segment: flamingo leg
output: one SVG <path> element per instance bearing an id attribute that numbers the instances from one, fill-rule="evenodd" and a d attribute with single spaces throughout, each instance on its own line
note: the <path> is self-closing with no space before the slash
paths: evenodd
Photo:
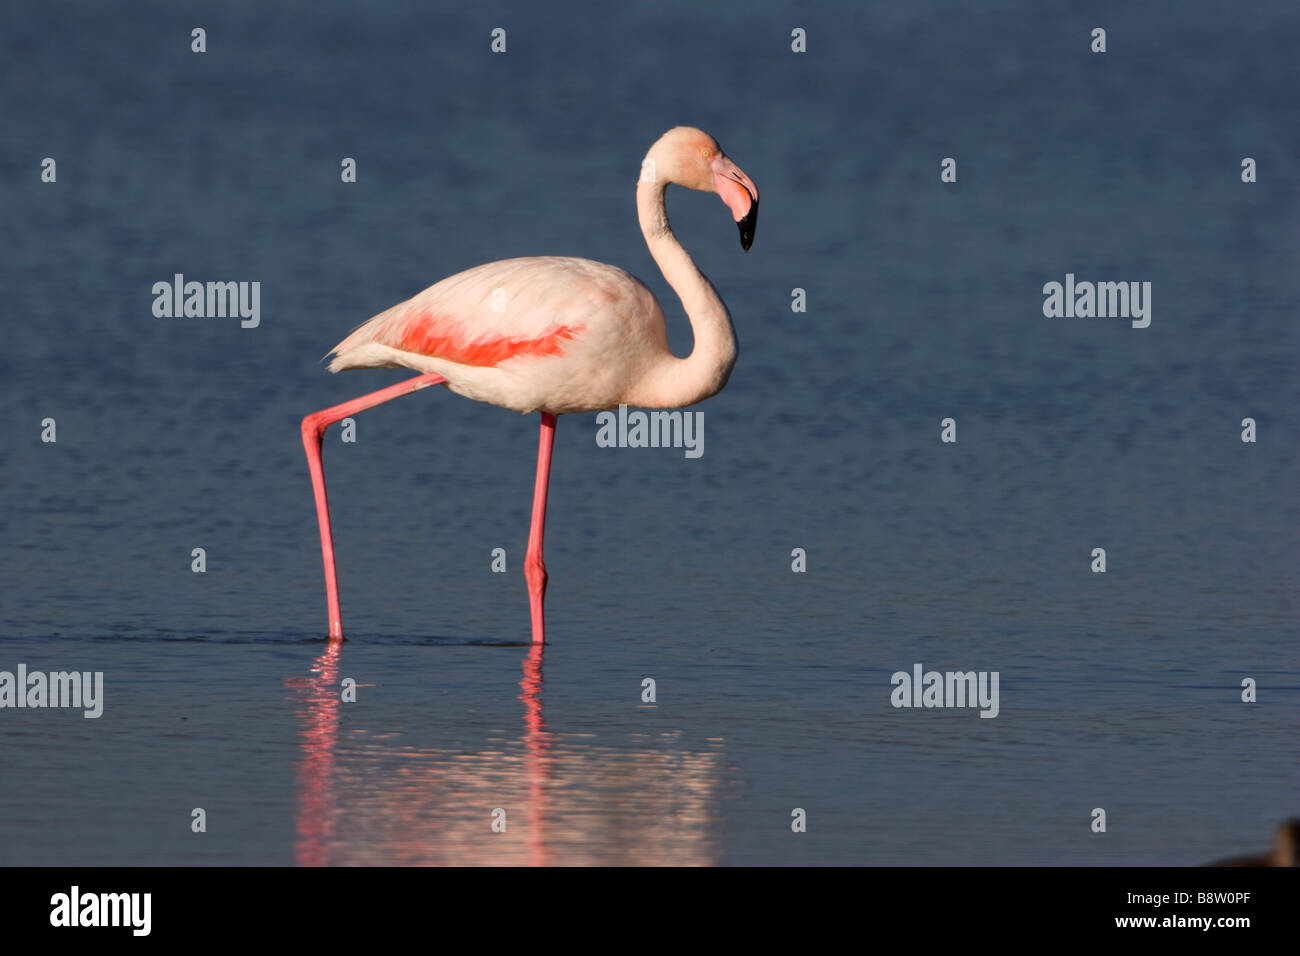
<path id="1" fill-rule="evenodd" d="M 543 607 L 548 575 L 543 560 L 543 541 L 551 457 L 557 416 L 542 411 L 536 479 L 530 534 L 525 563 L 525 574 L 529 590 L 532 631 L 532 642 L 536 645 L 545 644 L 544 612 Z"/>
<path id="2" fill-rule="evenodd" d="M 331 641 L 343 640 L 341 616 L 328 504 L 322 464 L 322 439 L 329 425 L 359 412 L 426 387 L 444 382 L 444 377 L 430 373 L 415 377 L 344 403 L 321 410 L 305 417 L 301 425 L 302 440 L 306 453 L 314 491 L 323 557 L 329 619 L 329 637 Z"/>

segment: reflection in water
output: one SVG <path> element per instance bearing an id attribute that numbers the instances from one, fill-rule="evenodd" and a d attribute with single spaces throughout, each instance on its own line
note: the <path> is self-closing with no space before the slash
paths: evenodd
<path id="1" fill-rule="evenodd" d="M 524 675 L 520 683 L 521 691 L 520 698 L 525 703 L 525 774 L 529 787 L 528 818 L 529 864 L 535 866 L 547 865 L 547 857 L 544 838 L 545 830 L 545 784 L 550 778 L 550 761 L 548 755 L 550 741 L 545 726 L 541 703 L 543 644 L 533 644 L 523 664 Z"/>
<path id="2" fill-rule="evenodd" d="M 340 700 L 338 680 L 340 644 L 333 644 L 314 662 L 311 677 L 286 679 L 300 723 L 299 787 L 296 858 L 299 865 L 587 865 L 709 865 L 718 862 L 720 819 L 715 809 L 723 760 L 720 740 L 703 754 L 677 749 L 674 734 L 635 735 L 618 749 L 597 744 L 594 734 L 556 734 L 547 729 L 541 702 L 543 647 L 533 645 L 524 659 L 519 698 L 524 704 L 522 737 L 490 738 L 478 753 L 412 748 L 393 743 L 399 733 L 367 729 L 349 731 L 347 753 L 335 760 Z M 499 834 L 491 831 L 492 810 L 506 809 L 507 831 Z"/>
<path id="3" fill-rule="evenodd" d="M 299 790 L 297 826 L 296 860 L 299 866 L 319 866 L 327 863 L 326 849 L 330 840 L 333 815 L 333 790 L 331 784 L 334 767 L 334 753 L 339 716 L 340 694 L 338 683 L 338 664 L 341 642 L 330 641 L 323 654 L 313 662 L 312 677 L 291 677 L 285 681 L 298 705 L 297 711 L 301 721 L 300 731 L 302 755 L 298 768 Z"/>

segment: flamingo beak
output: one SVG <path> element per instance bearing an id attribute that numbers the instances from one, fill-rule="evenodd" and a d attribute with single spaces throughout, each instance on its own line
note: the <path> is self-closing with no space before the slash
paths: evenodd
<path id="1" fill-rule="evenodd" d="M 739 229 L 742 248 L 747 251 L 751 246 L 755 232 L 759 198 L 758 189 L 751 179 L 725 155 L 720 154 L 710 162 L 716 191 L 731 211 Z"/>

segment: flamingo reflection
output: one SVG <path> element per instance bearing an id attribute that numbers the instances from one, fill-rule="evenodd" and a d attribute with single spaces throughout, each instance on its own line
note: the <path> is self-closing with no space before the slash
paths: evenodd
<path id="1" fill-rule="evenodd" d="M 286 680 L 299 722 L 299 743 L 296 860 L 299 865 L 452 865 L 713 864 L 719 853 L 715 807 L 723 763 L 720 740 L 701 753 L 680 750 L 673 735 L 640 734 L 616 748 L 598 744 L 594 734 L 557 734 L 547 727 L 542 702 L 544 645 L 533 644 L 523 659 L 519 698 L 523 704 L 523 734 L 487 740 L 476 753 L 412 748 L 394 743 L 401 735 L 382 730 L 349 727 L 347 751 L 336 754 L 340 713 L 339 656 L 343 645 L 333 641 L 313 663 L 310 676 Z M 492 833 L 490 811 L 499 807 L 507 811 L 507 832 Z"/>

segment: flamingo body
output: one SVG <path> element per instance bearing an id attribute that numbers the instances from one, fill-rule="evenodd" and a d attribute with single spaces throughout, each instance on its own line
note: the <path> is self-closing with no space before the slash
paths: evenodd
<path id="1" fill-rule="evenodd" d="M 663 312 L 652 292 L 640 280 L 615 266 L 580 258 L 532 257 L 491 262 L 449 277 L 367 321 L 334 348 L 330 371 L 362 367 L 402 367 L 443 376 L 452 392 L 523 413 L 542 411 L 557 415 L 618 407 L 652 367 L 669 354 Z"/>

